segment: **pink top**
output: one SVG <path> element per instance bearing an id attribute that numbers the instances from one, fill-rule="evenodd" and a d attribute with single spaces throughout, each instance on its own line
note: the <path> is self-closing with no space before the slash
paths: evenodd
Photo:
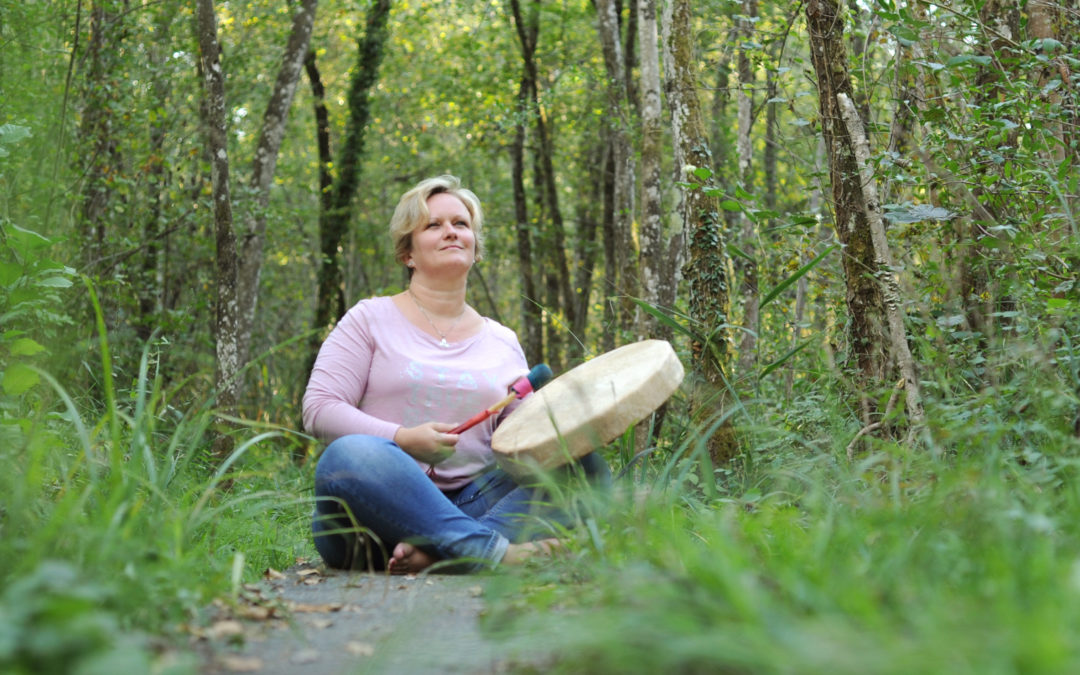
<path id="1" fill-rule="evenodd" d="M 320 349 L 303 400 L 303 422 L 307 430 L 327 442 L 348 434 L 366 434 L 392 439 L 399 427 L 412 427 L 429 421 L 460 423 L 505 398 L 510 384 L 528 372 L 527 362 L 514 332 L 487 317 L 480 333 L 446 348 L 438 346 L 438 339 L 415 327 L 401 312 L 390 297 L 375 297 L 357 303 L 338 323 Z M 497 423 L 515 407 L 516 401 L 497 417 L 493 416 L 461 434 L 453 455 L 436 467 L 433 480 L 443 491 L 461 487 L 495 463 L 489 441 Z M 429 465 L 418 462 L 426 471 Z"/>

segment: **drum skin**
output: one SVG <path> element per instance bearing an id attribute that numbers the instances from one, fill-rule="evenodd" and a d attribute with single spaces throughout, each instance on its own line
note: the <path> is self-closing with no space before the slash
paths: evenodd
<path id="1" fill-rule="evenodd" d="M 684 369 L 670 344 L 663 340 L 647 340 L 623 346 L 587 361 L 555 379 L 526 399 L 493 433 L 491 444 L 500 467 L 518 479 L 561 465 L 601 447 L 621 435 L 628 428 L 648 416 L 669 398 L 682 382 Z"/>

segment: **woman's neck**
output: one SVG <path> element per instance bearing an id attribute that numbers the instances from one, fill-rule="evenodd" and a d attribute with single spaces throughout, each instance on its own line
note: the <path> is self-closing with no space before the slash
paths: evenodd
<path id="1" fill-rule="evenodd" d="M 434 283 L 414 274 L 408 290 L 425 310 L 432 315 L 445 318 L 454 318 L 460 316 L 466 307 L 466 285 L 464 281 L 450 285 L 446 284 Z"/>

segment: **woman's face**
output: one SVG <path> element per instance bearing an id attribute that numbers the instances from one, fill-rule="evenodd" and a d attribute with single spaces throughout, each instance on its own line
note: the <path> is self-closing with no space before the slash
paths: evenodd
<path id="1" fill-rule="evenodd" d="M 446 193 L 438 193 L 428 199 L 429 218 L 411 234 L 411 251 L 406 261 L 418 272 L 429 274 L 467 273 L 475 259 L 475 238 L 472 228 L 472 220 L 468 210 L 458 198 Z"/>

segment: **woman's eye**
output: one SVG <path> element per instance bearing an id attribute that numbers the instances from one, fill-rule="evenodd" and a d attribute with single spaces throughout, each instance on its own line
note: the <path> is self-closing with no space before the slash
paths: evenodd
<path id="1" fill-rule="evenodd" d="M 426 225 L 427 229 L 435 228 L 439 228 L 439 223 L 435 222 L 433 222 Z"/>
<path id="2" fill-rule="evenodd" d="M 470 226 L 468 222 L 464 221 L 457 221 L 454 226 L 469 228 Z"/>

